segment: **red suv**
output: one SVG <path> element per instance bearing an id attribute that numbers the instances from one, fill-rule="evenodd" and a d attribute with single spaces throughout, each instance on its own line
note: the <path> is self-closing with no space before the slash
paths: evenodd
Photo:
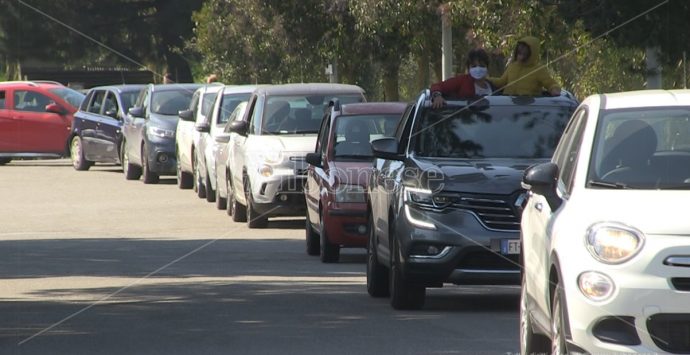
<path id="1" fill-rule="evenodd" d="M 392 137 L 403 113 L 408 105 L 404 103 L 371 103 L 341 104 L 335 101 L 331 110 L 323 120 L 314 153 L 307 154 L 306 160 L 309 164 L 306 185 L 304 189 L 307 207 L 306 224 L 307 253 L 311 255 L 320 255 L 323 262 L 338 262 L 341 247 L 366 247 L 368 234 L 367 206 L 365 193 L 373 165 L 373 157 L 370 141 L 385 137 Z"/>
<path id="2" fill-rule="evenodd" d="M 30 82 L 0 82 L 0 165 L 5 164 L 16 158 L 57 158 L 68 155 L 68 139 L 74 114 L 83 100 L 84 95 L 59 83 L 38 81 Z"/>

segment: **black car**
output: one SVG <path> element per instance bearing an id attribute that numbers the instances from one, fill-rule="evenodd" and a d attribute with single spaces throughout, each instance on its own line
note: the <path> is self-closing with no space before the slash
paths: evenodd
<path id="1" fill-rule="evenodd" d="M 70 153 L 73 166 L 76 170 L 88 170 L 95 162 L 120 164 L 122 160 L 122 126 L 127 112 L 133 105 L 139 93 L 146 86 L 142 85 L 120 85 L 118 86 L 108 86 L 96 87 L 89 90 L 79 109 L 75 114 L 71 129 L 72 135 L 70 142 Z"/>
<path id="2" fill-rule="evenodd" d="M 134 106 L 130 108 L 123 125 L 124 140 L 123 145 L 123 171 L 127 180 L 136 180 L 143 175 L 143 180 L 145 184 L 158 183 L 160 175 L 177 175 L 175 137 L 180 111 L 188 109 L 194 92 L 203 84 L 150 84 L 141 91 Z"/>
<path id="3" fill-rule="evenodd" d="M 368 189 L 370 212 L 367 273 L 367 287 L 369 294 L 375 297 L 391 296 L 391 305 L 397 309 L 414 309 L 423 307 L 426 287 L 442 287 L 444 283 L 467 284 L 520 284 L 520 223 L 521 205 L 526 196 L 521 184 L 522 172 L 530 165 L 549 160 L 577 103 L 571 96 L 549 97 L 526 97 L 490 96 L 474 100 L 448 101 L 445 107 L 438 109 L 431 108 L 431 95 L 427 89 L 405 113 L 394 138 L 382 138 L 371 143 L 376 158 Z"/>

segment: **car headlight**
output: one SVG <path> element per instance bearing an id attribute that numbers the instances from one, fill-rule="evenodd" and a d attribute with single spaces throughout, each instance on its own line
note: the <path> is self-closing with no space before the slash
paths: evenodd
<path id="1" fill-rule="evenodd" d="M 425 207 L 430 207 L 440 209 L 447 207 L 457 201 L 459 197 L 441 193 L 434 193 L 430 190 L 410 187 L 405 187 L 403 197 L 405 202 L 418 205 Z"/>
<path id="2" fill-rule="evenodd" d="M 149 126 L 148 128 L 147 126 L 147 133 L 150 137 L 151 136 L 163 138 L 174 138 L 175 136 L 175 131 L 154 127 Z"/>
<path id="3" fill-rule="evenodd" d="M 594 224 L 588 230 L 586 236 L 586 242 L 587 248 L 594 258 L 602 262 L 610 264 L 620 264 L 634 257 L 641 249 L 644 243 L 644 237 L 643 233 L 631 227 L 620 224 L 607 222 Z"/>
<path id="4" fill-rule="evenodd" d="M 260 150 L 255 151 L 249 155 L 253 158 L 255 158 L 258 165 L 262 164 L 280 164 L 283 160 L 283 155 L 281 151 L 281 148 L 277 147 L 264 147 Z"/>
<path id="5" fill-rule="evenodd" d="M 335 199 L 337 203 L 362 203 L 366 202 L 365 195 L 365 191 L 363 186 L 359 185 L 352 185 L 345 184 L 341 185 L 338 185 L 335 190 Z"/>

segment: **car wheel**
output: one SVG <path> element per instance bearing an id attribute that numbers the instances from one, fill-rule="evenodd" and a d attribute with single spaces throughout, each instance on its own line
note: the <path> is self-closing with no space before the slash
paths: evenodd
<path id="1" fill-rule="evenodd" d="M 323 263 L 335 263 L 339 261 L 340 247 L 339 245 L 334 244 L 329 241 L 323 216 L 323 213 L 320 213 L 320 258 Z"/>
<path id="2" fill-rule="evenodd" d="M 206 174 L 205 183 L 204 182 L 206 193 L 206 198 L 207 202 L 211 203 L 216 202 L 216 192 L 213 188 L 211 184 L 210 177 L 210 175 L 207 170 Z"/>
<path id="3" fill-rule="evenodd" d="M 235 192 L 232 184 L 230 181 L 226 181 L 228 194 L 227 201 L 227 213 L 232 216 L 232 220 L 235 222 L 246 222 L 246 210 L 245 206 L 239 203 L 235 198 Z M 230 174 L 226 175 L 231 178 Z"/>
<path id="4" fill-rule="evenodd" d="M 525 281 L 523 276 L 520 306 L 520 345 L 521 349 L 520 354 L 524 354 L 528 355 L 533 354 L 544 354 L 550 352 L 550 342 L 545 336 L 533 333 L 532 319 L 527 308 L 527 295 Z"/>
<path id="5" fill-rule="evenodd" d="M 193 159 L 194 175 L 194 181 L 195 191 L 197 192 L 197 196 L 200 198 L 206 198 L 207 193 L 204 185 L 201 181 L 201 178 L 198 164 L 195 159 Z"/>
<path id="6" fill-rule="evenodd" d="M 248 227 L 251 229 L 254 228 L 266 228 L 268 224 L 268 219 L 265 215 L 261 215 L 254 209 L 252 200 L 251 189 L 248 181 L 245 185 L 245 198 L 247 202 L 246 211 Z"/>
<path id="7" fill-rule="evenodd" d="M 123 148 L 124 153 L 123 154 L 122 163 L 123 171 L 124 175 L 127 180 L 138 180 L 141 175 L 141 168 L 138 166 L 131 163 L 129 159 L 128 154 Z M 124 143 L 123 146 L 124 148 Z"/>
<path id="8" fill-rule="evenodd" d="M 401 310 L 415 310 L 420 309 L 424 306 L 426 292 L 425 287 L 410 283 L 406 278 L 403 272 L 401 262 L 401 251 L 397 241 L 393 241 L 391 268 L 389 278 L 390 285 L 389 285 L 391 300 L 391 305 L 394 309 Z"/>
<path id="9" fill-rule="evenodd" d="M 551 326 L 552 337 L 551 346 L 551 354 L 561 355 L 567 353 L 566 343 L 564 329 L 565 320 L 563 305 L 564 307 L 563 290 L 559 282 L 556 286 L 552 305 Z"/>
<path id="10" fill-rule="evenodd" d="M 177 165 L 177 177 L 178 187 L 181 189 L 189 189 L 193 187 L 193 176 L 192 176 L 188 173 L 183 171 L 181 165 L 179 154 L 178 153 L 176 157 Z"/>
<path id="11" fill-rule="evenodd" d="M 309 217 L 309 213 L 307 212 L 305 220 L 306 247 L 307 255 L 318 256 L 320 253 L 320 237 L 318 233 L 314 229 L 312 225 Z"/>
<path id="12" fill-rule="evenodd" d="M 368 224 L 369 230 L 369 236 L 367 246 L 367 291 L 371 297 L 387 297 L 390 295 L 389 280 L 389 273 L 387 268 L 378 262 L 377 250 L 375 240 L 375 231 L 373 223 L 373 216 L 370 215 Z"/>
<path id="13" fill-rule="evenodd" d="M 0 158 L 0 166 L 3 165 L 5 165 L 9 163 L 13 159 L 9 158 Z"/>
<path id="14" fill-rule="evenodd" d="M 93 163 L 85 159 L 81 139 L 79 136 L 73 136 L 70 147 L 70 154 L 73 166 L 75 170 L 82 171 L 88 170 Z"/>
<path id="15" fill-rule="evenodd" d="M 155 184 L 159 182 L 159 175 L 151 171 L 150 166 L 148 159 L 148 150 L 145 144 L 142 148 L 142 152 L 141 154 L 142 158 L 143 182 L 146 184 Z"/>

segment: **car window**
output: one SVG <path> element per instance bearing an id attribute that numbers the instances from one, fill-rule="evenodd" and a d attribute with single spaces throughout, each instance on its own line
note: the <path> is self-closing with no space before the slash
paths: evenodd
<path id="1" fill-rule="evenodd" d="M 328 138 L 330 129 L 331 115 L 329 114 L 324 117 L 317 140 L 315 148 L 315 152 L 320 152 L 323 157 L 327 155 Z"/>
<path id="2" fill-rule="evenodd" d="M 202 103 L 201 112 L 203 116 L 207 117 L 211 114 L 211 110 L 216 100 L 218 93 L 219 92 L 208 92 L 202 95 L 203 98 Z M 231 110 L 228 114 L 232 112 Z"/>
<path id="3" fill-rule="evenodd" d="M 103 90 L 100 90 L 96 91 L 93 98 L 89 104 L 87 108 L 87 111 L 91 113 L 100 114 L 103 102 L 106 95 L 106 92 Z"/>
<path id="4" fill-rule="evenodd" d="M 587 111 L 582 109 L 573 116 L 574 120 L 574 129 L 568 134 L 568 138 L 561 163 L 558 165 L 559 169 L 559 183 L 566 193 L 566 195 L 569 195 L 572 189 L 572 184 L 576 168 L 578 157 L 580 150 L 586 124 Z"/>
<path id="5" fill-rule="evenodd" d="M 465 107 L 449 107 L 442 109 L 424 108 L 419 119 L 415 123 L 413 139 L 413 147 L 415 154 L 425 157 L 458 158 L 551 158 L 555 148 L 574 108 L 567 106 L 530 106 L 528 108 L 520 106 L 493 106 L 482 109 L 469 109 Z"/>
<path id="6" fill-rule="evenodd" d="M 136 100 L 139 95 L 140 91 L 128 91 L 120 93 L 120 98 L 122 106 L 122 108 L 126 113 L 129 109 L 129 108 L 133 107 Z"/>
<path id="7" fill-rule="evenodd" d="M 49 97 L 41 93 L 35 91 L 23 90 L 15 90 L 14 95 L 14 105 L 16 110 L 20 111 L 41 112 L 45 112 L 45 106 L 53 102 Z"/>
<path id="8" fill-rule="evenodd" d="M 108 116 L 115 117 L 118 113 L 118 109 L 117 100 L 115 94 L 112 92 L 107 92 L 106 98 L 104 102 L 103 113 L 103 114 Z"/>
<path id="9" fill-rule="evenodd" d="M 50 92 L 60 97 L 61 98 L 74 108 L 79 108 L 84 99 L 85 95 L 77 91 L 70 88 L 64 87 L 53 88 L 49 89 Z"/>
<path id="10" fill-rule="evenodd" d="M 189 109 L 190 110 L 196 115 L 199 102 L 199 98 L 201 94 L 200 95 L 200 90 L 199 90 L 194 93 L 192 98 L 190 102 Z"/>
<path id="11" fill-rule="evenodd" d="M 272 96 L 267 98 L 262 127 L 263 132 L 274 134 L 299 134 L 318 133 L 324 114 L 329 107 L 329 102 L 334 99 L 340 100 L 341 104 L 353 103 L 362 101 L 362 95 L 344 94 L 334 94 L 332 95 L 308 95 Z"/>
<path id="12" fill-rule="evenodd" d="M 401 153 L 406 151 L 409 140 L 408 138 L 410 129 L 413 122 L 413 117 L 416 111 L 415 109 L 415 105 L 409 105 L 406 109 L 405 113 L 402 114 L 401 122 L 397 125 L 395 133 L 395 138 L 399 145 L 398 152 Z"/>
<path id="13" fill-rule="evenodd" d="M 648 108 L 606 110 L 600 114 L 596 130 L 594 144 L 587 177 L 588 187 L 600 188 L 613 186 L 640 189 L 690 189 L 690 107 L 652 107 Z M 607 182 L 609 186 L 591 182 Z"/>
<path id="14" fill-rule="evenodd" d="M 240 103 L 245 102 L 248 100 L 251 94 L 247 93 L 231 93 L 229 94 L 224 94 L 221 98 L 221 102 L 220 111 L 217 117 L 216 124 L 223 124 L 228 122 L 231 120 L 230 115 L 233 113 Z"/>
<path id="15" fill-rule="evenodd" d="M 5 109 L 5 101 L 6 103 L 5 96 L 5 91 L 0 91 L 0 109 Z"/>
<path id="16" fill-rule="evenodd" d="M 333 135 L 335 140 L 334 154 L 336 161 L 339 158 L 369 158 L 373 157 L 371 149 L 371 141 L 385 137 L 385 131 L 381 128 L 386 127 L 395 127 L 400 118 L 398 114 L 388 115 L 378 114 L 380 115 L 361 115 L 339 116 L 337 119 Z"/>
<path id="17" fill-rule="evenodd" d="M 153 93 L 151 100 L 151 112 L 163 115 L 178 115 L 179 111 L 184 110 L 188 108 L 194 92 L 184 89 L 179 90 L 157 91 Z"/>
<path id="18" fill-rule="evenodd" d="M 228 119 L 228 122 L 237 121 L 239 121 L 243 119 L 245 113 L 248 106 L 248 101 L 244 101 L 240 103 L 230 115 Z M 227 124 L 224 128 L 224 132 L 226 133 L 230 133 L 230 130 L 231 126 Z"/>
<path id="19" fill-rule="evenodd" d="M 261 130 L 261 117 L 263 110 L 264 96 L 255 96 L 253 99 L 255 103 L 250 105 L 251 107 L 247 117 L 248 117 L 249 125 L 248 134 L 258 134 Z"/>
<path id="20" fill-rule="evenodd" d="M 79 110 L 84 111 L 88 111 L 88 107 L 89 103 L 92 99 L 95 93 L 95 90 L 91 90 L 87 95 L 80 105 Z"/>

